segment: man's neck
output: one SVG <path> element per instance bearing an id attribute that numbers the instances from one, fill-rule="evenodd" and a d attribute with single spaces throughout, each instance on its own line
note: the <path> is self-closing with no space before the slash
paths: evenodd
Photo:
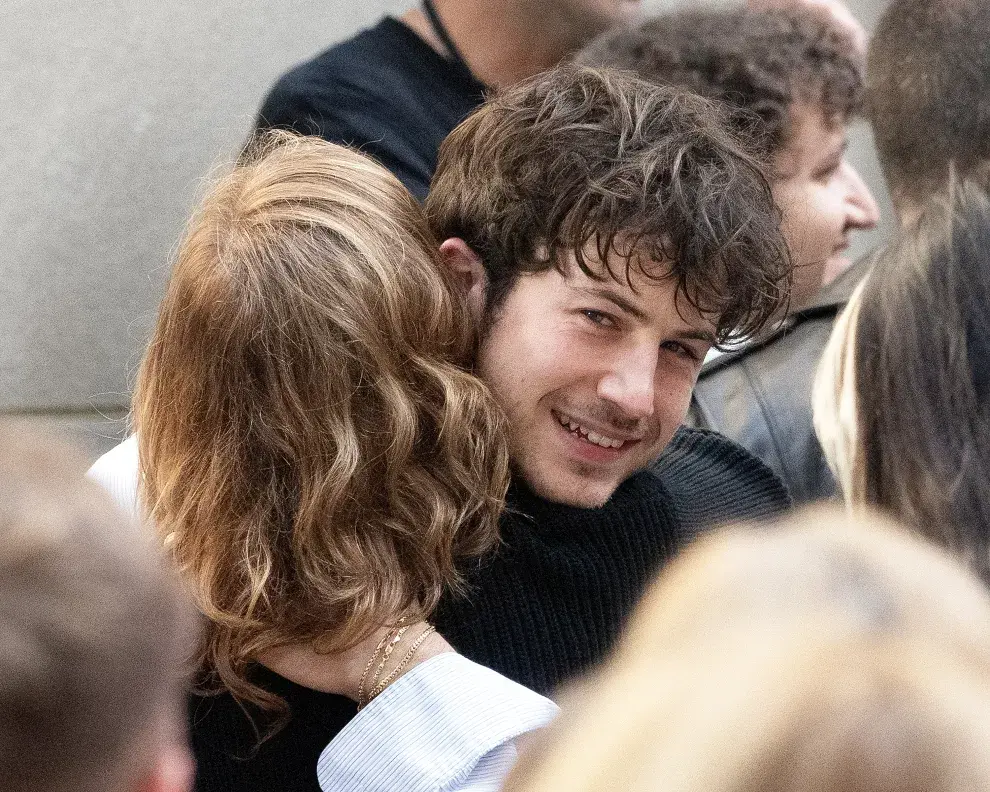
<path id="1" fill-rule="evenodd" d="M 563 36 L 559 31 L 567 25 L 550 25 L 547 20 L 534 18 L 534 14 L 525 10 L 533 4 L 518 4 L 513 0 L 494 3 L 490 0 L 434 0 L 434 4 L 446 30 L 475 77 L 486 85 L 496 88 L 508 86 L 554 66 L 586 42 L 576 31 Z M 449 56 L 445 46 L 436 34 L 422 9 L 417 7 L 405 13 L 400 19 L 441 55 Z"/>

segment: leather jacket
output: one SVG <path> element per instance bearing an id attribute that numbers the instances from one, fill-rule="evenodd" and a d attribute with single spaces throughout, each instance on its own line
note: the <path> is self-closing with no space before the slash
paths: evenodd
<path id="1" fill-rule="evenodd" d="M 811 394 L 815 372 L 836 318 L 860 280 L 868 273 L 873 254 L 860 259 L 820 292 L 811 304 L 789 316 L 769 334 L 740 348 L 723 354 L 706 364 L 699 375 L 687 421 L 688 425 L 715 430 L 731 438 L 765 462 L 786 483 L 795 504 L 836 497 L 837 487 L 813 430 Z"/>

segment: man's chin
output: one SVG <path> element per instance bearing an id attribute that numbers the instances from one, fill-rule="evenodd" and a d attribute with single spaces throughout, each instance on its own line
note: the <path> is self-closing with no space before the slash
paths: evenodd
<path id="1" fill-rule="evenodd" d="M 609 482 L 597 480 L 584 480 L 578 477 L 568 477 L 532 476 L 524 475 L 524 479 L 531 490 L 540 497 L 546 500 L 568 506 L 588 509 L 602 507 L 611 497 L 622 481 Z"/>

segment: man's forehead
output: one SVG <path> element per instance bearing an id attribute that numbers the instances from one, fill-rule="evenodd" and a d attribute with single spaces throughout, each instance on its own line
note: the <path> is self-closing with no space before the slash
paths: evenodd
<path id="1" fill-rule="evenodd" d="M 797 165 L 795 161 L 822 158 L 841 153 L 845 146 L 846 138 L 847 119 L 838 114 L 826 118 L 822 108 L 804 104 L 794 104 L 789 111 L 790 120 L 787 138 L 782 147 L 776 154 L 776 165 L 778 170 Z"/>
<path id="2" fill-rule="evenodd" d="M 664 281 L 673 277 L 673 261 L 659 252 L 664 246 L 663 239 L 649 246 L 645 241 L 634 242 L 620 236 L 604 257 L 595 244 L 590 244 L 580 251 L 572 251 L 563 255 L 558 266 L 565 278 L 573 275 L 615 283 L 638 290 L 640 286 Z"/>

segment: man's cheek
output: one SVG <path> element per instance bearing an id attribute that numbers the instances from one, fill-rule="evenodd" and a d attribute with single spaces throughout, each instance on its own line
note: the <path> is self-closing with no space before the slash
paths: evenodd
<path id="1" fill-rule="evenodd" d="M 695 375 L 691 382 L 690 386 L 680 389 L 676 394 L 672 394 L 669 400 L 663 408 L 658 408 L 658 414 L 666 414 L 667 418 L 667 423 L 678 426 L 683 423 L 687 415 L 690 405 L 694 382 L 698 376 Z"/>

